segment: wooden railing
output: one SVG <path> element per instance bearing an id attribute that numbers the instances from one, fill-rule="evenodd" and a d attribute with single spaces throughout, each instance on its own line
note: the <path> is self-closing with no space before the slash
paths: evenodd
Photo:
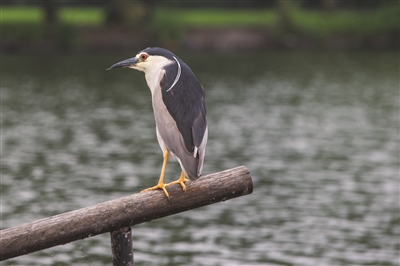
<path id="1" fill-rule="evenodd" d="M 64 213 L 14 227 L 5 229 L 0 231 L 0 261 L 71 242 L 104 233 L 111 232 L 113 259 L 114 265 L 133 265 L 131 230 L 130 226 L 178 213 L 245 195 L 252 193 L 253 187 L 250 174 L 245 165 L 202 177 L 195 181 L 186 183 L 187 187 L 186 192 L 183 192 L 181 186 L 177 185 L 167 187 L 171 198 L 169 200 L 162 191 L 151 191 L 143 193 L 139 193 L 105 202 L 92 206 Z"/>

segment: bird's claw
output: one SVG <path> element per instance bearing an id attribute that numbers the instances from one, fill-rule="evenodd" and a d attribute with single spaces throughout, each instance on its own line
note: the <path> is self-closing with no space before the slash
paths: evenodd
<path id="1" fill-rule="evenodd" d="M 186 185 L 183 183 L 187 180 L 185 179 L 183 180 L 179 179 L 179 180 L 174 181 L 165 185 L 165 186 L 169 186 L 175 184 L 180 184 L 184 192 L 185 190 L 186 192 Z"/>
<path id="2" fill-rule="evenodd" d="M 158 183 L 157 185 L 143 190 L 139 192 L 142 192 L 140 193 L 149 191 L 153 190 L 162 189 L 165 194 L 169 200 L 169 194 L 167 190 L 166 191 L 166 186 L 168 186 L 163 183 Z"/>

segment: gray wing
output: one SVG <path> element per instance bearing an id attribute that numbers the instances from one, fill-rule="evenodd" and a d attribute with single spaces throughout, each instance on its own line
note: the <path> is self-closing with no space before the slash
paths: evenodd
<path id="1" fill-rule="evenodd" d="M 193 73 L 188 66 L 181 61 L 181 74 L 179 79 L 173 88 L 169 90 L 175 79 L 177 71 L 177 64 L 172 64 L 165 69 L 168 74 L 164 75 L 160 83 L 163 101 L 169 113 L 176 123 L 179 133 L 183 139 L 183 143 L 165 143 L 168 147 L 180 160 L 182 166 L 191 180 L 200 177 L 203 164 L 207 139 L 207 126 L 204 89 L 198 81 Z"/>

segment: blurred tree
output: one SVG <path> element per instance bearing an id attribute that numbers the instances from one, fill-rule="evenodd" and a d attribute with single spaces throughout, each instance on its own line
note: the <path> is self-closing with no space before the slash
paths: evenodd
<path id="1" fill-rule="evenodd" d="M 278 0 L 278 21 L 280 29 L 284 32 L 290 31 L 292 28 L 292 22 L 290 18 L 289 10 L 290 6 L 291 3 L 289 1 L 285 0 Z"/>
<path id="2" fill-rule="evenodd" d="M 106 24 L 112 24 L 121 23 L 123 19 L 123 16 L 121 11 L 120 4 L 122 2 L 116 1 L 105 2 L 106 12 L 106 16 L 105 20 Z"/>
<path id="3" fill-rule="evenodd" d="M 336 5 L 336 0 L 323 0 L 323 6 L 325 10 L 329 11 L 333 11 Z"/>
<path id="4" fill-rule="evenodd" d="M 141 1 L 143 8 L 144 6 L 144 12 L 143 21 L 146 22 L 152 21 L 153 16 L 155 8 L 156 1 L 152 0 L 143 0 Z"/>
<path id="5" fill-rule="evenodd" d="M 55 1 L 42 1 L 41 4 L 44 11 L 45 17 L 45 22 L 49 24 L 51 24 L 56 23 L 58 19 L 57 16 L 57 2 Z"/>
<path id="6" fill-rule="evenodd" d="M 106 23 L 111 24 L 147 25 L 151 22 L 155 8 L 155 1 L 150 0 L 146 0 L 138 1 L 133 0 L 129 1 L 110 1 L 106 3 Z"/>

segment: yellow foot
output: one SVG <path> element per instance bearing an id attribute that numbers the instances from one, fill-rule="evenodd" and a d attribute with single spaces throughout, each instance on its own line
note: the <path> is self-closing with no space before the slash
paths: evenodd
<path id="1" fill-rule="evenodd" d="M 175 184 L 180 184 L 182 187 L 183 191 L 186 191 L 186 185 L 184 183 L 186 180 L 184 172 L 183 171 L 179 179 L 170 183 L 166 184 L 166 186 L 172 185 Z"/>
<path id="2" fill-rule="evenodd" d="M 150 191 L 153 190 L 162 189 L 169 200 L 169 194 L 166 189 L 166 185 L 163 183 L 158 183 L 157 185 L 143 190 L 142 189 L 141 193 L 144 192 Z"/>
<path id="3" fill-rule="evenodd" d="M 182 181 L 180 180 L 176 180 L 176 181 L 166 184 L 166 186 L 169 186 L 175 184 L 180 184 L 182 187 L 183 191 L 186 191 L 186 185 L 183 183 L 187 180 Z"/>

